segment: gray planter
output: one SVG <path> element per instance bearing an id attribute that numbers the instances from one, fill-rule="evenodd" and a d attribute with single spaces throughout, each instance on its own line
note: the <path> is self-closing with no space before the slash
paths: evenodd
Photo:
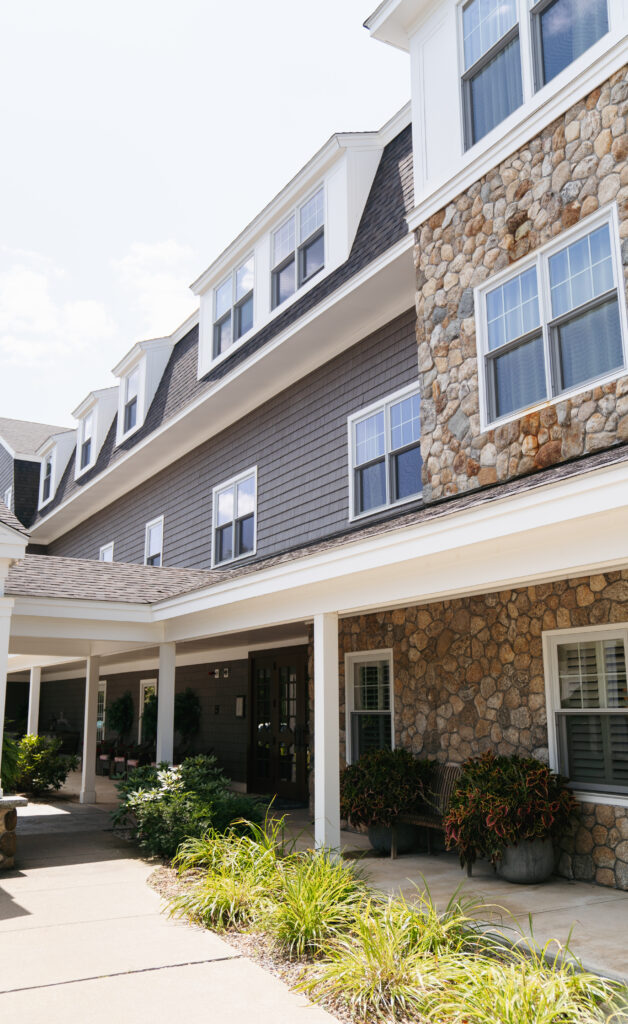
<path id="1" fill-rule="evenodd" d="M 534 840 L 524 840 L 515 846 L 505 848 L 502 859 L 497 864 L 497 873 L 503 879 L 514 883 L 525 884 L 535 884 L 545 881 L 553 873 L 555 861 L 553 844 L 551 839 L 538 839 Z"/>
<path id="2" fill-rule="evenodd" d="M 401 854 L 409 852 L 418 845 L 419 831 L 415 825 L 397 824 L 396 829 L 397 853 Z M 391 851 L 391 828 L 383 825 L 368 826 L 368 837 L 372 847 L 378 852 L 389 855 Z"/>

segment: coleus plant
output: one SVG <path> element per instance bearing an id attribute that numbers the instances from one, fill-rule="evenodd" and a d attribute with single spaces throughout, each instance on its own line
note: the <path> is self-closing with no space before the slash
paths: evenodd
<path id="1" fill-rule="evenodd" d="M 378 749 L 364 753 L 357 762 L 345 768 L 341 775 L 340 790 L 342 816 L 350 819 L 353 825 L 362 826 L 382 825 L 390 828 L 401 815 L 415 812 L 429 802 L 429 784 L 433 769 L 433 762 L 416 759 L 409 751 L 399 748 L 394 750 Z"/>

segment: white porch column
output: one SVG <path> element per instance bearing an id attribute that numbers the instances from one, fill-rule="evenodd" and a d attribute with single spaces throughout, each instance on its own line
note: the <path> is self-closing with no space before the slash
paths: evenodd
<path id="1" fill-rule="evenodd" d="M 31 667 L 30 673 L 29 699 L 27 725 L 27 734 L 32 735 L 37 735 L 39 726 L 40 687 L 41 683 L 41 667 Z"/>
<path id="2" fill-rule="evenodd" d="M 100 659 L 96 657 L 89 657 L 86 663 L 85 704 L 82 767 L 82 778 L 80 796 L 80 803 L 96 803 L 95 783 L 96 773 L 97 717 L 97 707 Z"/>
<path id="3" fill-rule="evenodd" d="M 338 613 L 325 613 L 314 616 L 314 748 L 315 770 L 314 776 L 315 796 L 315 846 L 340 849 L 339 737 Z"/>
<path id="4" fill-rule="evenodd" d="M 156 741 L 156 760 L 158 764 L 163 761 L 172 764 L 174 748 L 174 712 L 176 643 L 160 643 L 159 650 L 158 701 L 157 734 Z"/>
<path id="5" fill-rule="evenodd" d="M 11 615 L 14 602 L 11 598 L 0 597 L 0 773 L 1 771 L 6 700 L 8 658 Z M 0 782 L 0 798 L 3 794 L 2 787 Z"/>

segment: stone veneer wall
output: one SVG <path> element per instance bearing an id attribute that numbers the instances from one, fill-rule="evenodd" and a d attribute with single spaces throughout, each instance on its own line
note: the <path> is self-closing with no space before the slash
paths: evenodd
<path id="1" fill-rule="evenodd" d="M 628 440 L 628 376 L 570 399 L 545 405 L 541 410 L 482 433 L 480 423 L 473 288 L 613 200 L 618 206 L 625 278 L 628 284 L 628 70 L 626 66 L 431 218 L 416 231 L 415 263 L 417 270 L 417 341 L 422 390 L 423 497 L 427 501 L 515 477 L 575 456 Z"/>
<path id="2" fill-rule="evenodd" d="M 547 761 L 547 730 L 542 635 L 546 630 L 628 622 L 628 571 L 624 570 L 381 612 L 340 620 L 340 693 L 341 759 L 345 756 L 345 704 L 344 653 L 393 648 L 395 742 L 420 755 L 444 761 L 459 762 L 490 749 L 502 754 L 532 755 Z M 613 806 L 584 804 L 582 821 L 576 835 L 563 841 L 559 867 L 561 874 L 628 889 L 628 810 Z"/>

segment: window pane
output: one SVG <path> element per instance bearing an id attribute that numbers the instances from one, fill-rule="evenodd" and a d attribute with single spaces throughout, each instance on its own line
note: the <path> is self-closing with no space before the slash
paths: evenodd
<path id="1" fill-rule="evenodd" d="M 463 28 L 465 63 L 466 70 L 481 56 L 485 53 L 517 22 L 517 7 L 516 0 L 474 0 L 463 9 Z"/>
<path id="2" fill-rule="evenodd" d="M 222 562 L 233 558 L 233 525 L 228 525 L 216 530 L 216 562 Z"/>
<path id="3" fill-rule="evenodd" d="M 273 267 L 283 261 L 295 248 L 295 218 L 293 214 L 274 234 L 273 239 Z"/>
<path id="4" fill-rule="evenodd" d="M 393 457 L 394 483 L 393 500 L 397 501 L 417 495 L 421 492 L 421 473 L 422 461 L 420 447 L 417 446 Z"/>
<path id="5" fill-rule="evenodd" d="M 219 323 L 215 324 L 214 329 L 214 356 L 218 356 L 229 348 L 233 342 L 232 333 L 232 325 L 231 314 L 228 314 L 226 318 Z"/>
<path id="6" fill-rule="evenodd" d="M 507 117 L 522 103 L 522 92 L 519 37 L 517 36 L 484 67 L 470 79 L 472 135 L 472 143 L 476 142 Z"/>
<path id="7" fill-rule="evenodd" d="M 607 0 L 556 0 L 540 14 L 542 45 L 542 55 L 544 82 L 547 83 L 608 31 Z"/>
<path id="8" fill-rule="evenodd" d="M 255 544 L 255 525 L 254 514 L 238 522 L 237 527 L 238 532 L 237 555 L 253 552 Z"/>
<path id="9" fill-rule="evenodd" d="M 237 484 L 237 517 L 241 517 L 254 511 L 255 503 L 255 477 L 251 476 Z"/>
<path id="10" fill-rule="evenodd" d="M 416 441 L 420 440 L 420 399 L 418 395 L 414 395 L 390 406 L 391 432 L 391 442 L 393 450 L 403 447 Z"/>
<path id="11" fill-rule="evenodd" d="M 232 282 L 231 277 L 216 290 L 215 297 L 215 318 L 218 319 L 224 315 L 230 308 L 232 303 Z"/>
<path id="12" fill-rule="evenodd" d="M 549 259 L 550 282 L 553 318 L 559 316 L 609 290 L 614 286 L 609 227 L 606 223 L 593 233 L 578 240 Z"/>
<path id="13" fill-rule="evenodd" d="M 321 188 L 313 197 L 300 208 L 300 240 L 304 241 L 319 228 L 323 225 L 324 218 L 323 189 Z"/>
<path id="14" fill-rule="evenodd" d="M 160 522 L 149 527 L 148 532 L 147 549 L 147 553 L 149 557 L 161 552 L 162 546 L 162 525 Z"/>
<path id="15" fill-rule="evenodd" d="M 385 505 L 387 501 L 386 486 L 386 471 L 385 462 L 381 461 L 364 469 L 356 470 L 356 513 L 364 512 Z"/>
<path id="16" fill-rule="evenodd" d="M 235 296 L 236 301 L 244 297 L 247 293 L 253 289 L 254 279 L 254 262 L 252 256 L 248 261 L 241 266 L 236 272 L 235 289 L 236 293 Z"/>
<path id="17" fill-rule="evenodd" d="M 380 661 L 366 664 L 360 663 L 354 664 L 354 685 L 353 702 L 355 710 L 390 710 L 390 677 L 388 661 Z"/>
<path id="18" fill-rule="evenodd" d="M 234 492 L 233 487 L 229 487 L 224 490 L 219 492 L 217 496 L 217 524 L 221 525 L 234 519 Z"/>
<path id="19" fill-rule="evenodd" d="M 275 272 L 275 287 L 274 306 L 279 305 L 293 294 L 296 286 L 295 281 L 295 262 L 294 259 L 289 263 L 280 271 Z"/>
<path id="20" fill-rule="evenodd" d="M 558 664 L 561 708 L 584 708 L 600 706 L 600 692 L 598 678 L 598 645 L 594 642 L 561 644 L 558 649 Z"/>
<path id="21" fill-rule="evenodd" d="M 89 439 L 84 441 L 81 447 L 81 454 L 80 465 L 81 469 L 86 467 L 90 463 L 91 457 L 91 440 Z"/>
<path id="22" fill-rule="evenodd" d="M 301 282 L 305 281 L 324 267 L 324 236 L 322 233 L 312 242 L 302 247 L 300 251 L 301 265 Z"/>
<path id="23" fill-rule="evenodd" d="M 496 416 L 503 416 L 543 400 L 546 396 L 545 360 L 542 337 L 538 336 L 494 359 L 495 389 Z"/>
<path id="24" fill-rule="evenodd" d="M 381 410 L 371 416 L 358 422 L 355 427 L 355 436 L 356 442 L 355 461 L 356 465 L 361 465 L 385 454 L 385 428 L 384 411 Z"/>
<path id="25" fill-rule="evenodd" d="M 239 338 L 253 327 L 253 296 L 252 294 L 236 308 L 236 338 Z"/>
<path id="26" fill-rule="evenodd" d="M 136 425 L 137 417 L 137 400 L 134 396 L 127 404 L 124 411 L 124 432 L 126 433 Z"/>
<path id="27" fill-rule="evenodd" d="M 597 307 L 575 316 L 567 322 L 560 325 L 556 330 L 561 368 L 562 388 L 567 389 L 615 370 L 623 365 L 623 356 L 618 304 L 615 296 Z"/>
<path id="28" fill-rule="evenodd" d="M 597 715 L 565 715 L 567 767 L 570 778 L 577 782 L 588 784 L 606 782 L 604 739 L 601 716 Z"/>
<path id="29" fill-rule="evenodd" d="M 539 326 L 540 322 L 536 266 L 488 293 L 486 297 L 487 320 L 489 349 L 493 351 L 504 343 L 514 340 Z"/>
<path id="30" fill-rule="evenodd" d="M 391 713 L 377 714 L 354 714 L 351 719 L 352 743 L 352 758 L 354 762 L 365 752 L 376 749 L 390 748 L 392 744 L 391 721 Z"/>
<path id="31" fill-rule="evenodd" d="M 126 378 L 126 401 L 128 402 L 138 396 L 139 374 L 139 368 L 135 368 Z"/>

